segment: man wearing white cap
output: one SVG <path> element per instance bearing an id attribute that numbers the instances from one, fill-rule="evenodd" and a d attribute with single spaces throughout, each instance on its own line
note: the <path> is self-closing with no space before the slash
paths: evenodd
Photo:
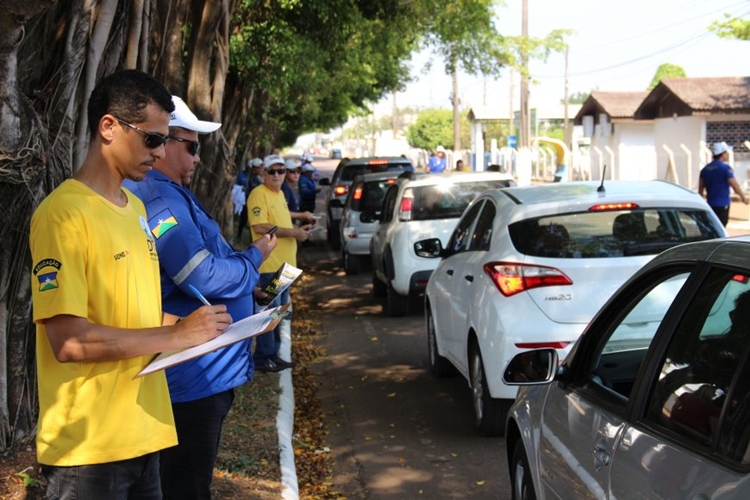
<path id="1" fill-rule="evenodd" d="M 699 194 L 706 197 L 707 202 L 725 227 L 728 222 L 729 208 L 731 201 L 729 190 L 730 186 L 740 198 L 744 204 L 748 205 L 748 199 L 736 180 L 731 166 L 726 163 L 731 149 L 725 142 L 716 142 L 712 146 L 713 161 L 706 165 L 700 172 L 699 187 Z"/>
<path id="2" fill-rule="evenodd" d="M 428 164 L 428 168 L 430 173 L 441 173 L 445 171 L 447 165 L 447 161 L 445 155 L 445 151 L 444 147 L 440 145 L 436 149 L 435 155 L 430 157 Z"/>
<path id="3" fill-rule="evenodd" d="M 225 305 L 234 322 L 254 314 L 254 293 L 259 277 L 259 268 L 277 244 L 275 236 L 263 236 L 242 252 L 237 251 L 225 240 L 219 227 L 188 188 L 195 166 L 200 162 L 198 134 L 219 130 L 220 123 L 199 120 L 179 97 L 173 96 L 175 110 L 171 113 L 166 153 L 140 183 L 129 183 L 128 187 L 145 203 L 148 217 L 148 227 L 155 240 L 160 266 L 163 311 L 180 319 L 201 306 L 201 301 L 190 287 L 198 290 L 210 302 Z M 210 498 L 210 485 L 223 422 L 233 401 L 234 389 L 252 378 L 254 368 L 249 339 L 167 369 L 166 373 L 179 441 L 178 446 L 164 450 L 160 454 L 163 499 Z"/>

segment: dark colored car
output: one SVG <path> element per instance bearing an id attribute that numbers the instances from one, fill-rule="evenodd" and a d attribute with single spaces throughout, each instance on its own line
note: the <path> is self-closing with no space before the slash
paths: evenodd
<path id="1" fill-rule="evenodd" d="M 415 168 L 409 159 L 405 157 L 368 157 L 354 159 L 344 158 L 338 165 L 330 181 L 330 188 L 326 196 L 327 232 L 327 240 L 334 250 L 340 249 L 339 230 L 339 224 L 342 216 L 344 203 L 349 192 L 351 184 L 356 176 L 370 173 L 389 172 L 401 172 L 405 171 L 414 172 Z"/>

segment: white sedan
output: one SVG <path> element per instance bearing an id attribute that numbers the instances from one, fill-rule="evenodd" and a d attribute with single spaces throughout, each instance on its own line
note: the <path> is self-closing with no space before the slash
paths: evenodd
<path id="1" fill-rule="evenodd" d="M 445 376 L 457 371 L 469 381 L 477 430 L 484 435 L 502 435 L 507 412 L 518 390 L 502 382 L 502 370 L 516 353 L 535 348 L 555 348 L 563 358 L 599 308 L 629 277 L 661 251 L 683 243 L 723 237 L 728 233 L 702 198 L 688 189 L 663 181 L 609 181 L 602 186 L 592 182 L 561 183 L 487 191 L 465 210 L 445 249 L 438 238 L 421 240 L 414 246 L 417 255 L 442 257 L 426 287 L 425 309 L 430 371 L 435 376 Z"/>

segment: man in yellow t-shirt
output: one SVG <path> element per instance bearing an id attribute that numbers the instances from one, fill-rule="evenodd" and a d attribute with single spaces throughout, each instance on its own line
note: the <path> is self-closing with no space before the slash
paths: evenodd
<path id="1" fill-rule="evenodd" d="M 170 113 L 174 108 L 170 93 L 150 75 L 132 69 L 107 76 L 94 89 L 87 105 L 91 137 L 88 153 L 74 177 L 64 182 L 42 202 L 32 217 L 30 239 L 32 258 L 32 295 L 37 333 L 37 362 L 40 408 L 37 436 L 37 456 L 48 484 L 48 498 L 161 499 L 157 451 L 175 445 L 177 441 L 164 371 L 139 378 L 135 376 L 156 353 L 194 346 L 216 337 L 232 322 L 223 305 L 202 307 L 176 324 L 163 327 L 158 260 L 142 202 L 120 185 L 124 179 L 140 180 L 164 154 Z"/>
<path id="2" fill-rule="evenodd" d="M 281 188 L 285 178 L 285 161 L 280 155 L 268 155 L 263 162 L 263 183 L 251 191 L 247 202 L 249 223 L 253 242 L 274 227 L 279 226 L 275 234 L 278 240 L 276 248 L 260 267 L 260 278 L 258 284 L 261 288 L 273 277 L 275 273 L 285 262 L 296 266 L 297 241 L 302 242 L 309 238 L 311 225 L 309 224 L 298 227 L 293 226 L 292 218 L 287 206 L 286 198 Z M 256 371 L 273 372 L 292 367 L 294 363 L 279 358 L 278 353 L 281 344 L 280 329 L 278 325 L 274 330 L 258 336 L 253 357 Z M 287 288 L 279 297 L 279 306 L 289 302 L 289 289 Z"/>

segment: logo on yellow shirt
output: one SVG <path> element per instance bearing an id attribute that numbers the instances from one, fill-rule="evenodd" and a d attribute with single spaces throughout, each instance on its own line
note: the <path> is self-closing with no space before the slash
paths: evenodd
<path id="1" fill-rule="evenodd" d="M 179 224 L 175 217 L 168 208 L 149 219 L 149 227 L 154 237 L 158 239 L 171 229 Z"/>
<path id="2" fill-rule="evenodd" d="M 41 292 L 58 288 L 59 286 L 57 279 L 58 272 L 62 264 L 58 261 L 54 259 L 44 259 L 35 265 L 32 273 L 37 277 L 39 284 L 39 291 Z"/>
<path id="3" fill-rule="evenodd" d="M 261 212 L 261 208 L 259 207 L 254 207 L 252 210 L 253 215 L 257 217 L 260 216 Z"/>

